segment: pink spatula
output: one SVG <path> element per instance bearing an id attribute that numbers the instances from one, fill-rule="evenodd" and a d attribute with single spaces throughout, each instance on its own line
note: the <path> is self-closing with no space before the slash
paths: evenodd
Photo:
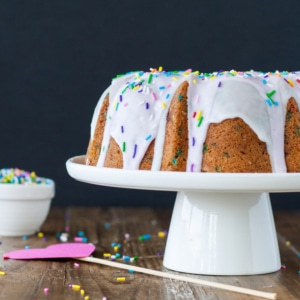
<path id="1" fill-rule="evenodd" d="M 90 257 L 91 253 L 95 250 L 95 246 L 91 244 L 79 243 L 64 243 L 62 244 L 56 244 L 49 246 L 46 248 L 34 248 L 26 250 L 17 250 L 9 252 L 3 255 L 3 259 L 34 259 L 67 258 L 72 258 L 77 260 L 109 266 L 116 268 L 125 269 L 134 271 L 150 275 L 183 281 L 217 288 L 234 292 L 256 296 L 268 299 L 276 299 L 276 293 L 270 293 L 243 288 L 241 287 L 228 285 L 220 283 L 203 280 L 199 278 L 195 278 L 176 274 L 159 271 L 121 263 L 106 260 L 98 258 Z"/>
<path id="2" fill-rule="evenodd" d="M 67 258 L 79 258 L 86 257 L 90 256 L 93 251 L 95 250 L 95 246 L 93 244 L 79 243 L 64 243 L 60 244 L 54 244 L 45 248 L 37 248 L 17 250 L 6 253 L 3 255 L 3 259 L 34 259 Z"/>

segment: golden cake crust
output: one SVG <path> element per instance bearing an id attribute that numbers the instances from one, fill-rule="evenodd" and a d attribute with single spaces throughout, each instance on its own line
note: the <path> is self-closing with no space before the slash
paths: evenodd
<path id="1" fill-rule="evenodd" d="M 97 164 L 101 149 L 103 136 L 106 122 L 107 111 L 109 106 L 109 94 L 107 94 L 104 100 L 99 113 L 95 130 L 94 134 L 90 139 L 85 159 L 85 162 L 87 165 L 96 166 Z"/>
<path id="2" fill-rule="evenodd" d="M 300 115 L 298 106 L 296 101 L 292 96 L 287 103 L 287 109 L 285 127 L 284 148 L 286 164 L 288 172 L 300 172 Z"/>
<path id="3" fill-rule="evenodd" d="M 122 152 L 119 146 L 113 138 L 111 138 L 109 144 L 104 164 L 104 167 L 115 168 L 123 168 L 123 157 Z M 150 144 L 140 164 L 139 170 L 151 170 L 152 163 L 153 159 L 155 140 L 153 140 Z"/>
<path id="4" fill-rule="evenodd" d="M 115 140 L 111 136 L 110 140 L 106 155 L 104 163 L 104 167 L 117 168 L 123 169 L 123 157 L 122 152 L 119 146 Z"/>
<path id="5" fill-rule="evenodd" d="M 139 169 L 142 170 L 151 170 L 153 159 L 154 154 L 155 140 L 153 140 L 150 144 L 140 164 Z"/>
<path id="6" fill-rule="evenodd" d="M 170 105 L 169 112 L 168 112 L 166 129 L 161 168 L 162 171 L 186 171 L 187 158 L 188 154 L 188 132 L 187 109 L 187 95 L 188 83 L 185 81 L 180 85 L 175 94 Z"/>
<path id="7" fill-rule="evenodd" d="M 241 118 L 236 118 L 232 119 L 229 119 L 217 124 L 210 124 L 207 134 L 203 149 L 202 172 L 256 172 L 260 173 L 263 172 L 267 173 L 272 171 L 270 160 L 265 143 L 261 141 L 248 125 Z"/>

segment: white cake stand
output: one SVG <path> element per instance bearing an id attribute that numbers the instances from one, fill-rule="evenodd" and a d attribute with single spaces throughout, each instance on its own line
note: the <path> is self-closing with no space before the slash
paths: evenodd
<path id="1" fill-rule="evenodd" d="M 176 191 L 177 195 L 169 231 L 163 262 L 164 266 L 175 271 L 198 274 L 215 275 L 250 275 L 268 273 L 279 270 L 281 266 L 278 244 L 270 200 L 269 192 L 295 192 L 300 191 L 300 173 L 265 174 L 245 173 L 195 173 L 136 171 L 94 167 L 84 165 L 84 156 L 78 156 L 67 160 L 66 165 L 69 175 L 77 180 L 92 184 L 124 188 L 169 191 Z"/>

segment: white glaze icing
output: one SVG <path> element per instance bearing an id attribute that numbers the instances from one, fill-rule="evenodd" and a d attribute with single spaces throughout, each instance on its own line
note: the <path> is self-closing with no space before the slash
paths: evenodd
<path id="1" fill-rule="evenodd" d="M 91 138 L 94 133 L 99 112 L 103 101 L 107 93 L 109 93 L 110 105 L 108 111 L 101 151 L 97 166 L 103 167 L 107 148 L 111 136 L 115 139 L 123 153 L 123 169 L 138 169 L 141 161 L 152 140 L 155 139 L 155 148 L 152 169 L 156 171 L 160 170 L 167 114 L 170 104 L 177 89 L 184 81 L 188 81 L 188 110 L 189 144 L 187 167 L 187 172 L 201 172 L 203 146 L 208 128 L 211 123 L 218 123 L 230 118 L 240 117 L 248 124 L 257 135 L 261 141 L 265 142 L 270 156 L 273 172 L 286 172 L 286 168 L 284 156 L 284 128 L 287 102 L 290 97 L 295 97 L 299 107 L 300 91 L 300 72 L 285 72 L 265 73 L 252 71 L 244 72 L 229 71 L 206 74 L 189 71 L 169 72 L 153 70 L 148 72 L 132 72 L 114 79 L 111 84 L 101 97 L 95 109 L 91 125 Z"/>

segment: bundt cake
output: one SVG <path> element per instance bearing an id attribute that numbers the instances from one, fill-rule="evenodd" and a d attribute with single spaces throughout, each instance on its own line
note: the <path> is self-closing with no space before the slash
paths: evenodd
<path id="1" fill-rule="evenodd" d="M 202 73 L 192 70 L 168 72 L 160 69 L 151 69 L 147 72 L 139 71 L 118 75 L 101 97 L 95 109 L 91 124 L 91 134 L 86 156 L 86 164 L 94 166 L 138 170 L 197 172 L 257 172 L 262 173 L 277 172 L 300 172 L 300 119 L 299 115 L 300 79 L 300 72 L 263 72 L 249 71 L 245 72 L 229 71 L 222 71 L 211 73 Z"/>

